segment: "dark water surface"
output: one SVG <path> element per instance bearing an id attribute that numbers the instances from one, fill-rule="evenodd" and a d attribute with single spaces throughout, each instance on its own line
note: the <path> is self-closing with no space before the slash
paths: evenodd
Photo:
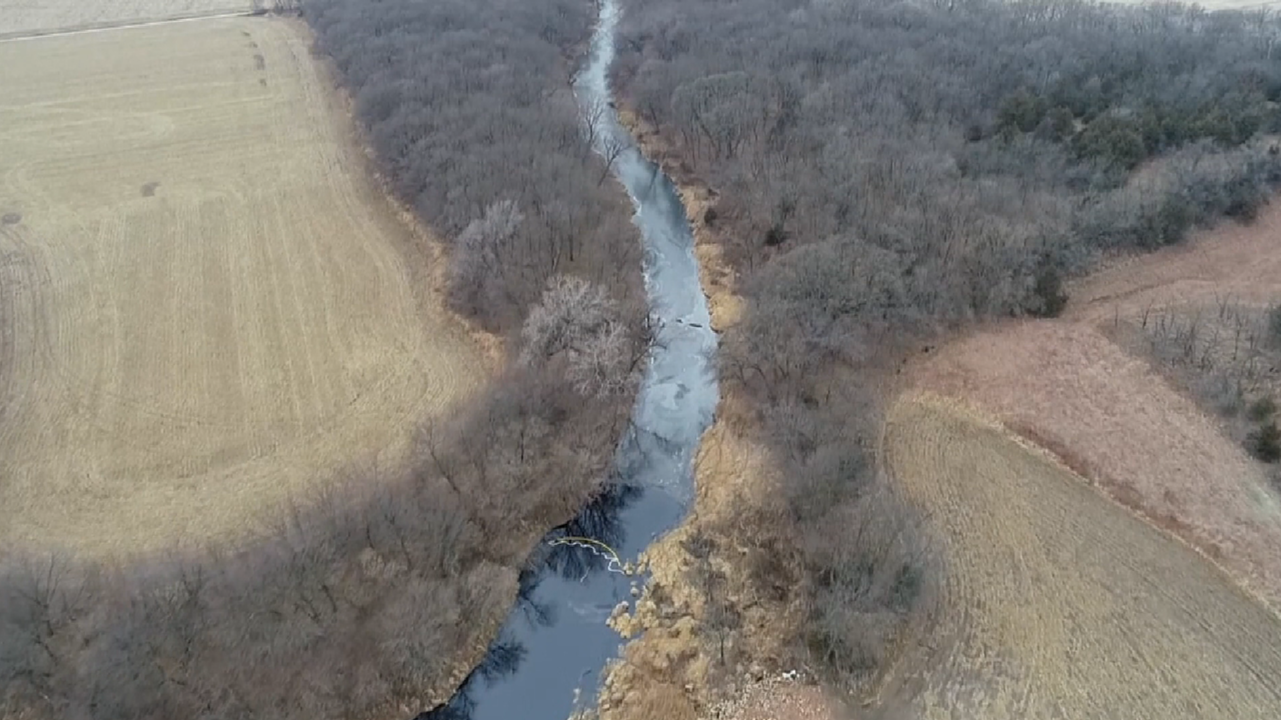
<path id="1" fill-rule="evenodd" d="M 615 475 L 608 491 L 572 522 L 547 534 L 521 578 L 519 600 L 484 659 L 448 704 L 418 716 L 423 720 L 565 720 L 579 703 L 593 703 L 605 663 L 616 655 L 623 640 L 604 623 L 617 603 L 631 600 L 632 578 L 622 575 L 609 550 L 623 562 L 633 561 L 652 541 L 681 522 L 693 498 L 692 461 L 702 433 L 711 422 L 718 396 L 713 360 L 716 347 L 684 208 L 670 180 L 635 148 L 612 108 L 607 72 L 614 58 L 614 34 L 620 11 L 619 0 L 602 0 L 590 58 L 574 82 L 576 96 L 600 152 L 608 158 L 615 147 L 626 147 L 613 162 L 612 171 L 631 196 L 645 248 L 644 272 L 650 309 L 658 327 L 633 414 L 633 427 L 618 445 Z M 588 549 L 589 543 L 552 545 L 558 538 L 585 537 L 609 548 Z"/>

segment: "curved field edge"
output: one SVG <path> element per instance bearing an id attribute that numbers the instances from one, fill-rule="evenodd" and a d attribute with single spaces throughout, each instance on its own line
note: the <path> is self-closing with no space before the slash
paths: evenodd
<path id="1" fill-rule="evenodd" d="M 235 18 L 0 44 L 0 54 L 17 79 L 0 106 L 0 144 L 12 160 L 0 181 L 0 204 L 22 219 L 3 228 L 7 379 L 0 439 L 5 465 L 0 497 L 6 518 L 0 536 L 9 547 L 72 549 L 82 555 L 120 555 L 243 535 L 324 485 L 350 462 L 402 463 L 414 425 L 473 393 L 484 375 L 482 357 L 461 323 L 417 287 L 411 233 L 369 178 L 355 136 L 308 51 L 306 31 L 296 23 Z"/>
<path id="2" fill-rule="evenodd" d="M 1281 621 L 1241 591 L 1228 577 L 1192 550 L 1103 497 L 1054 459 L 960 403 L 920 394 L 900 401 L 890 410 L 883 441 L 884 458 L 901 491 L 925 513 L 941 547 L 944 574 L 934 606 L 892 669 L 879 697 L 882 708 L 908 707 L 927 718 L 1171 717 L 1262 718 L 1281 704 Z"/>
<path id="3" fill-rule="evenodd" d="M 976 330 L 911 363 L 908 373 L 914 386 L 972 402 L 999 417 L 1005 425 L 1052 451 L 1109 497 L 1190 543 L 1230 573 L 1240 584 L 1274 609 L 1281 605 L 1281 517 L 1261 466 L 1226 435 L 1221 424 L 1147 361 L 1131 355 L 1106 335 L 1115 317 L 1133 322 L 1146 309 L 1162 307 L 1157 298 L 1173 299 L 1172 291 L 1191 274 L 1166 259 L 1238 257 L 1215 233 L 1185 250 L 1130 261 L 1121 272 L 1104 272 L 1100 282 L 1083 281 L 1083 287 L 1116 287 L 1118 277 L 1130 277 L 1129 284 L 1147 287 L 1134 301 L 1103 299 L 1070 308 L 1061 320 L 1016 322 Z M 1186 290 L 1177 296 L 1182 304 L 1213 300 Z M 1228 234 L 1242 234 L 1243 228 L 1228 228 Z M 1161 283 L 1146 282 L 1159 275 Z"/>

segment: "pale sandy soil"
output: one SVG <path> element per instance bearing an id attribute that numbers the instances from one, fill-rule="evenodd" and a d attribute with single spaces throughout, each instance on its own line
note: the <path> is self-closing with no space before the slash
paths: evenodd
<path id="1" fill-rule="evenodd" d="M 96 27 L 105 27 L 166 19 L 237 12 L 249 12 L 252 8 L 252 0 L 0 0 L 0 38 L 22 36 Z"/>
<path id="2" fill-rule="evenodd" d="M 1270 718 L 1281 705 L 1281 621 L 1237 588 L 1224 574 L 1186 546 L 1102 496 L 1048 454 L 1017 438 L 993 421 L 936 396 L 903 399 L 890 413 L 884 439 L 885 458 L 903 491 L 926 512 L 943 548 L 944 578 L 936 611 L 920 632 L 919 642 L 905 651 L 882 692 L 882 712 L 897 707 L 906 715 L 930 719 L 1079 718 Z"/>
<path id="3" fill-rule="evenodd" d="M 713 707 L 707 716 L 711 720 L 831 720 L 840 716 L 838 706 L 817 687 L 774 679 L 750 685 L 744 689 L 740 695 L 731 701 Z"/>
<path id="4" fill-rule="evenodd" d="M 249 532 L 289 502 L 304 500 L 349 463 L 390 468 L 402 458 L 415 423 L 467 396 L 483 378 L 485 362 L 466 332 L 425 288 L 421 243 L 371 182 L 349 122 L 313 60 L 303 27 L 279 20 L 232 18 L 0 43 L 0 215 L 21 219 L 0 227 L 0 547 L 64 547 L 92 555 L 145 551 Z"/>

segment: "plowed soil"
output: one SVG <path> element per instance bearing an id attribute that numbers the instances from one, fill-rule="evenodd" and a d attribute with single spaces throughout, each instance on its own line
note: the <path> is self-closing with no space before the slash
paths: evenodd
<path id="1" fill-rule="evenodd" d="M 1055 459 L 988 420 L 945 400 L 919 396 L 898 403 L 888 419 L 884 441 L 885 457 L 903 491 L 926 512 L 943 548 L 944 576 L 936 611 L 901 660 L 882 694 L 882 712 L 927 718 L 1153 718 L 1271 718 L 1281 706 L 1281 622 L 1192 549 L 1104 497 Z"/>
<path id="2" fill-rule="evenodd" d="M 302 27 L 279 20 L 228 18 L 0 43 L 0 340 L 0 547 L 68 547 L 87 554 L 140 552 L 244 532 L 320 487 L 348 462 L 396 462 L 415 424 L 472 391 L 485 366 L 463 328 L 421 289 L 412 233 L 371 183 L 350 126 L 308 50 Z"/>

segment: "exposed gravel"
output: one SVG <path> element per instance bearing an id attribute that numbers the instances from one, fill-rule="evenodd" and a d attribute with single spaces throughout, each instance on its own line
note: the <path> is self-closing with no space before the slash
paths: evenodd
<path id="1" fill-rule="evenodd" d="M 709 720 L 836 720 L 840 717 L 837 704 L 826 696 L 819 687 L 779 678 L 772 678 L 748 686 L 734 699 L 713 707 L 708 714 Z"/>

